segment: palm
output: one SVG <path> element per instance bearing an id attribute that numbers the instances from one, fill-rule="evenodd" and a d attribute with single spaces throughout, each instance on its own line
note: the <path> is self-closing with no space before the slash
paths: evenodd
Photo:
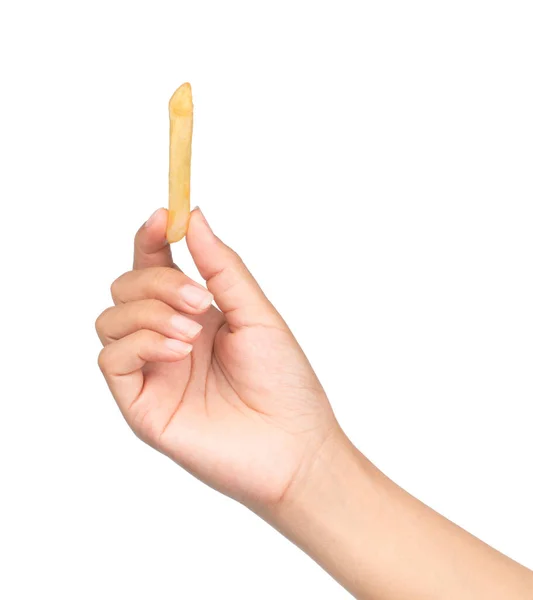
<path id="1" fill-rule="evenodd" d="M 281 328 L 249 327 L 231 334 L 221 312 L 213 308 L 201 318 L 204 327 L 201 339 L 188 359 L 177 363 L 151 363 L 145 367 L 145 384 L 141 395 L 131 408 L 130 418 L 138 435 L 200 477 L 207 471 L 221 474 L 219 480 L 211 483 L 219 489 L 232 495 L 274 500 L 281 496 L 298 468 L 315 432 L 323 422 L 325 399 L 321 386 L 289 330 Z M 228 484 L 228 471 L 234 475 Z M 300 418 L 293 418 L 296 411 Z"/>

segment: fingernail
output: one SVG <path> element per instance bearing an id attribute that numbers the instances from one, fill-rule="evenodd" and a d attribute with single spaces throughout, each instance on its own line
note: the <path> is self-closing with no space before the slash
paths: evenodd
<path id="1" fill-rule="evenodd" d="M 180 290 L 181 297 L 189 305 L 199 310 L 207 308 L 213 301 L 213 295 L 205 289 L 191 285 L 185 285 Z"/>
<path id="2" fill-rule="evenodd" d="M 192 351 L 192 345 L 187 343 L 180 340 L 172 339 L 168 338 L 164 341 L 168 348 L 175 352 L 180 354 L 187 355 Z"/>
<path id="3" fill-rule="evenodd" d="M 176 332 L 188 338 L 193 338 L 197 336 L 203 327 L 198 323 L 182 315 L 177 314 L 171 317 L 171 323 Z"/>
<path id="4" fill-rule="evenodd" d="M 149 227 L 153 224 L 155 220 L 155 216 L 156 216 L 160 209 L 157 209 L 149 218 L 145 223 L 144 225 L 145 227 Z"/>

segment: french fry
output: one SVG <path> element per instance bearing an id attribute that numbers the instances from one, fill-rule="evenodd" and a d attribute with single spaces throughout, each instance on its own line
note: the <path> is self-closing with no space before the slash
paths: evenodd
<path id="1" fill-rule="evenodd" d="M 191 87 L 189 83 L 183 83 L 174 93 L 169 102 L 170 130 L 169 177 L 169 211 L 166 236 L 169 243 L 177 242 L 184 237 L 187 231 L 190 213 L 190 180 L 191 150 L 193 119 L 193 108 Z"/>

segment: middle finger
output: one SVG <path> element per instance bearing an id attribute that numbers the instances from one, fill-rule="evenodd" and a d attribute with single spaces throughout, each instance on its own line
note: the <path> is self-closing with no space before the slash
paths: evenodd
<path id="1" fill-rule="evenodd" d="M 170 267 L 153 267 L 140 270 L 130 271 L 119 277 L 111 286 L 111 292 L 114 303 L 118 305 L 127 302 L 148 299 L 157 299 L 169 305 L 176 310 L 190 314 L 201 314 L 209 308 L 213 301 L 213 295 L 205 288 L 198 284 L 181 272 Z"/>

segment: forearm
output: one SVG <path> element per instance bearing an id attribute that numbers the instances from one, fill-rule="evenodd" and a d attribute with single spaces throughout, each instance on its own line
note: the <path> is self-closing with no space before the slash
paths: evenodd
<path id="1" fill-rule="evenodd" d="M 387 478 L 353 447 L 343 434 L 330 438 L 304 476 L 297 481 L 280 504 L 266 516 L 270 522 L 326 569 L 331 575 L 360 600 L 450 600 L 502 600 L 531 600 L 533 596 L 533 573 L 472 536 L 411 496 Z"/>

